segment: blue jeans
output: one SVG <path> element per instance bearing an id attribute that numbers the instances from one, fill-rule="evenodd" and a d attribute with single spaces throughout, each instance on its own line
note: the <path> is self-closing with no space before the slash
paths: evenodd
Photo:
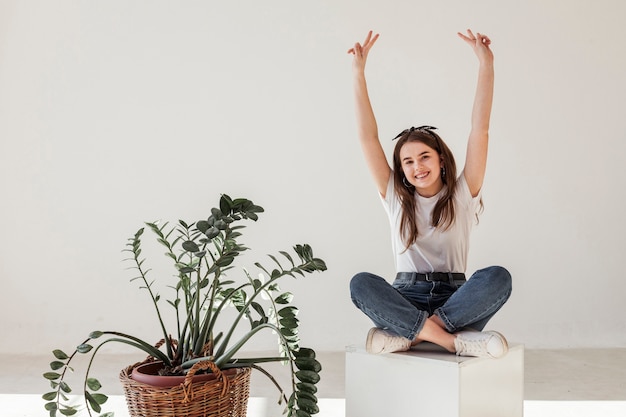
<path id="1" fill-rule="evenodd" d="M 506 269 L 498 266 L 493 266 L 476 271 L 467 282 L 459 287 L 448 282 L 417 281 L 413 283 L 396 280 L 391 286 L 385 279 L 370 273 L 360 273 L 354 276 L 349 284 L 353 303 L 371 319 L 377 327 L 386 329 L 400 336 L 413 340 L 423 327 L 426 320 L 433 314 L 439 317 L 445 325 L 448 332 L 452 333 L 468 328 L 481 331 L 486 324 L 508 299 L 512 290 L 511 276 Z"/>

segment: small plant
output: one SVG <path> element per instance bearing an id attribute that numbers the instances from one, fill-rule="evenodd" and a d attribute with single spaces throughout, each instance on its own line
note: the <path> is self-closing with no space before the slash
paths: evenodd
<path id="1" fill-rule="evenodd" d="M 244 268 L 240 281 L 229 278 L 236 258 L 248 249 L 238 241 L 245 226 L 240 224 L 244 220 L 256 221 L 263 208 L 246 199 L 234 199 L 222 194 L 218 208 L 211 209 L 211 215 L 206 219 L 191 223 L 180 220 L 175 225 L 152 223 L 145 224 L 160 244 L 164 246 L 174 268 L 172 288 L 173 297 L 164 303 L 155 287 L 154 272 L 148 268 L 142 253 L 142 243 L 145 227 L 140 228 L 128 241 L 125 251 L 130 255 L 128 260 L 137 274 L 131 281 L 137 282 L 149 296 L 159 323 L 161 344 L 154 345 L 131 335 L 115 331 L 94 331 L 69 355 L 59 348 L 53 351 L 54 359 L 50 364 L 51 370 L 43 375 L 50 383 L 53 390 L 44 394 L 45 408 L 54 417 L 59 413 L 66 416 L 74 415 L 81 406 L 72 404 L 68 396 L 72 391 L 66 380 L 67 373 L 72 371 L 72 360 L 78 355 L 87 354 L 91 356 L 86 368 L 83 388 L 85 407 L 90 415 L 101 413 L 108 396 L 100 393 L 101 383 L 89 373 L 98 350 L 107 343 L 118 342 L 132 346 L 163 362 L 163 375 L 183 375 L 197 362 L 211 360 L 221 369 L 237 367 L 250 367 L 263 373 L 276 385 L 286 406 L 285 411 L 289 417 L 307 417 L 318 412 L 316 393 L 321 365 L 316 359 L 314 349 L 299 347 L 297 308 L 291 304 L 293 294 L 279 290 L 278 280 L 286 276 L 295 278 L 312 272 L 327 270 L 324 261 L 313 256 L 312 248 L 307 244 L 292 247 L 298 261 L 288 252 L 280 251 L 278 255 L 268 255 L 273 267 L 268 269 L 259 263 L 254 264 L 260 270 L 259 278 L 255 278 Z M 278 337 L 279 347 L 277 356 L 256 358 L 236 358 L 237 352 L 261 330 L 274 331 Z M 269 372 L 265 371 L 259 364 L 274 361 L 286 362 L 291 372 L 291 395 L 287 395 Z M 176 329 L 172 332 L 166 327 L 163 317 L 165 308 L 175 315 Z M 238 312 L 229 323 L 220 314 L 228 306 L 234 306 Z M 246 324 L 250 326 L 238 340 L 233 339 L 235 329 Z M 100 417 L 111 417 L 114 413 L 102 413 Z"/>

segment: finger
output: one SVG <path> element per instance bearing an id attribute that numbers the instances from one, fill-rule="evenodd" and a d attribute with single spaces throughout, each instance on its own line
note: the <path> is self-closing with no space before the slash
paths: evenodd
<path id="1" fill-rule="evenodd" d="M 370 30 L 367 35 L 364 42 L 363 41 L 363 45 L 367 45 L 370 40 L 372 36 L 372 31 Z"/>
<path id="2" fill-rule="evenodd" d="M 370 43 L 369 47 L 373 46 L 375 42 L 376 42 L 379 37 L 379 34 L 377 34 L 370 40 L 369 44 Z"/>

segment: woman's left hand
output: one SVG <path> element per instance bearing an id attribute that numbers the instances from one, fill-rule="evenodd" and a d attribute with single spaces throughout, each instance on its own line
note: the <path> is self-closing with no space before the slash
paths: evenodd
<path id="1" fill-rule="evenodd" d="M 469 28 L 467 31 L 467 35 L 458 32 L 458 36 L 471 46 L 478 58 L 481 63 L 493 63 L 493 54 L 490 48 L 491 40 L 485 35 L 477 32 L 475 35 Z"/>

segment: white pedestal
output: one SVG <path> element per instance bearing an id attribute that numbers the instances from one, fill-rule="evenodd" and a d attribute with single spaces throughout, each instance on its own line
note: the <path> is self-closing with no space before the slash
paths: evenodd
<path id="1" fill-rule="evenodd" d="M 346 352 L 346 417 L 389 417 L 412 416 L 461 417 L 523 417 L 524 345 L 510 345 L 508 354 L 499 359 L 460 357 L 442 350 L 431 344 L 421 344 L 409 351 L 378 355 L 368 354 L 363 347 L 348 346 Z"/>

